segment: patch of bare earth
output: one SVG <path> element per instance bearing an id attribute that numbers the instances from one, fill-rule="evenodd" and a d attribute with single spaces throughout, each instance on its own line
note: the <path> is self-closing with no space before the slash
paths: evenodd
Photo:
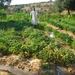
<path id="1" fill-rule="evenodd" d="M 15 55 L 12 54 L 12 55 L 9 55 L 9 56 L 2 56 L 2 57 L 0 57 L 0 65 L 4 64 L 4 65 L 8 65 L 12 67 L 17 67 L 23 70 L 26 69 L 39 75 L 56 75 L 55 66 L 52 62 L 48 67 L 50 68 L 45 67 L 45 68 L 41 67 L 41 60 L 36 58 L 24 59 L 24 60 L 22 60 L 19 58 L 19 56 Z M 75 75 L 75 64 L 69 65 L 67 66 L 68 71 L 71 73 L 71 75 Z M 4 70 L 0 70 L 0 75 L 13 75 L 13 74 L 7 71 Z M 45 65 L 46 65 L 46 62 Z M 47 68 L 47 69 L 46 68 Z"/>
<path id="2" fill-rule="evenodd" d="M 6 71 L 0 71 L 0 75 L 12 75 L 12 74 Z"/>
<path id="3" fill-rule="evenodd" d="M 4 65 L 2 64 L 7 65 L 8 65 L 12 67 L 16 67 L 23 70 L 27 70 L 35 73 L 39 75 L 56 75 L 55 69 L 55 65 L 53 64 L 51 64 L 51 68 L 47 70 L 44 70 L 41 66 L 41 60 L 36 58 L 31 58 L 22 60 L 18 57 L 20 56 L 15 55 L 11 54 L 13 55 L 5 56 L 0 57 L 0 65 Z M 12 75 L 12 73 L 10 73 L 7 71 L 0 71 L 0 75 Z"/>
<path id="4" fill-rule="evenodd" d="M 72 74 L 70 75 L 75 75 L 75 64 L 70 64 L 72 65 L 68 65 L 68 71 Z"/>

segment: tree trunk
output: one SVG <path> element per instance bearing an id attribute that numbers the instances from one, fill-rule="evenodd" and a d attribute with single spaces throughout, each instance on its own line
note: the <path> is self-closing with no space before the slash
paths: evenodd
<path id="1" fill-rule="evenodd" d="M 70 15 L 70 10 L 68 8 L 68 15 Z"/>

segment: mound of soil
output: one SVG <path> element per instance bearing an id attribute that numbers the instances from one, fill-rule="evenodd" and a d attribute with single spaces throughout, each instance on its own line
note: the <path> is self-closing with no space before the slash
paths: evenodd
<path id="1" fill-rule="evenodd" d="M 13 55 L 5 56 L 0 57 L 0 65 L 4 65 L 2 64 L 7 65 L 8 65 L 12 67 L 16 67 L 23 70 L 27 70 L 35 73 L 39 75 L 56 75 L 55 71 L 55 67 L 54 64 L 51 64 L 50 68 L 48 69 L 43 69 L 43 67 L 41 67 L 41 60 L 36 58 L 32 58 L 21 60 L 19 57 L 19 56 L 12 54 Z M 0 75 L 10 75 L 12 74 L 6 71 L 0 71 Z"/>
<path id="2" fill-rule="evenodd" d="M 55 72 L 56 68 L 55 70 L 55 65 L 51 63 L 50 65 L 45 64 L 47 63 L 43 64 L 43 66 L 41 66 L 41 59 L 33 58 L 25 59 L 21 60 L 19 57 L 19 56 L 13 54 L 8 56 L 2 56 L 2 55 L 1 53 L 0 60 L 0 65 L 4 65 L 2 64 L 7 65 L 8 65 L 12 67 L 16 67 L 23 70 L 27 70 L 31 72 L 33 72 L 39 75 L 56 75 L 56 70 Z M 75 75 L 75 64 L 71 64 L 73 65 L 67 65 L 67 69 L 70 73 L 70 75 Z M 1 72 L 0 70 L 0 75 L 15 75 L 7 71 L 3 70 Z"/>

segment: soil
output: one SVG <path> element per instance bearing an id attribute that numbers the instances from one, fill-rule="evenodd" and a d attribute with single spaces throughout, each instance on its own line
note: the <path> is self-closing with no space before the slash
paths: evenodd
<path id="1" fill-rule="evenodd" d="M 19 56 L 12 54 L 8 56 L 1 56 L 0 59 L 0 65 L 4 65 L 2 64 L 7 65 L 8 65 L 12 67 L 17 67 L 23 70 L 26 69 L 29 71 L 33 72 L 39 75 L 57 75 L 56 72 L 55 65 L 52 63 L 49 65 L 48 66 L 46 62 L 46 65 L 42 66 L 41 65 L 41 59 L 33 58 L 25 59 L 21 60 L 19 57 Z M 70 64 L 72 65 L 67 65 L 67 69 L 70 74 L 71 75 L 75 75 L 75 64 Z M 7 71 L 3 70 L 4 71 L 0 70 L 0 75 L 15 75 Z M 47 67 L 48 67 L 48 68 L 47 69 Z"/>
<path id="2" fill-rule="evenodd" d="M 12 75 L 12 74 L 6 71 L 0 71 L 0 75 Z"/>
<path id="3" fill-rule="evenodd" d="M 21 60 L 19 57 L 19 56 L 12 54 L 11 55 L 5 56 L 1 56 L 0 59 L 0 65 L 4 65 L 2 64 L 7 65 L 8 65 L 12 67 L 18 67 L 20 69 L 24 70 L 25 69 L 31 72 L 33 72 L 39 75 L 56 75 L 55 69 L 55 65 L 53 64 L 51 64 L 49 68 L 43 67 L 41 65 L 41 59 L 34 58 L 30 58 Z M 4 70 L 5 71 L 0 71 L 0 75 L 13 75 L 13 74 L 9 72 Z M 46 68 L 46 69 L 45 70 L 45 68 Z"/>

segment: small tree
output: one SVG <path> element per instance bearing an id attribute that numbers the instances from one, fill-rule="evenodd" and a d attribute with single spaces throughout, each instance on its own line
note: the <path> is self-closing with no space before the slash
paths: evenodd
<path id="1" fill-rule="evenodd" d="M 57 11 L 61 13 L 64 9 L 63 2 L 65 0 L 56 0 L 54 4 L 55 6 Z"/>

